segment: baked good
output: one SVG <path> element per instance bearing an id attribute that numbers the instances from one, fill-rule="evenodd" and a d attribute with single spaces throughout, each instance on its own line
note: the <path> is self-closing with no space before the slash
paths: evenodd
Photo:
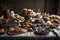
<path id="1" fill-rule="evenodd" d="M 9 32 L 14 32 L 15 30 L 15 28 L 14 27 L 10 27 L 9 30 Z"/>
<path id="2" fill-rule="evenodd" d="M 45 22 L 50 21 L 50 18 L 46 16 L 44 17 L 43 18 Z"/>
<path id="3" fill-rule="evenodd" d="M 10 20 L 8 19 L 3 19 L 2 22 L 4 24 L 9 24 L 10 22 Z"/>
<path id="4" fill-rule="evenodd" d="M 53 29 L 53 28 L 57 28 L 59 24 L 55 23 L 53 23 L 50 25 L 48 26 Z"/>
<path id="5" fill-rule="evenodd" d="M 18 26 L 14 26 L 9 28 L 7 33 L 9 34 L 7 35 L 15 35 L 26 32 L 27 30 L 23 28 L 19 28 Z"/>
<path id="6" fill-rule="evenodd" d="M 21 16 L 17 14 L 15 14 L 15 18 L 16 16 L 15 21 L 16 22 L 23 22 L 25 20 L 24 17 Z"/>
<path id="7" fill-rule="evenodd" d="M 30 20 L 30 17 L 34 17 L 37 16 L 37 13 L 35 12 L 31 9 L 24 8 L 23 10 L 22 10 L 20 15 L 22 15 L 25 19 L 26 20 Z"/>
<path id="8" fill-rule="evenodd" d="M 33 28 L 30 27 L 28 30 L 28 31 L 33 32 L 34 31 Z"/>
<path id="9" fill-rule="evenodd" d="M 5 33 L 5 29 L 3 28 L 0 29 L 0 34 L 4 34 Z"/>
<path id="10" fill-rule="evenodd" d="M 23 33 L 27 31 L 27 30 L 23 28 L 19 28 L 18 31 L 21 33 Z"/>
<path id="11" fill-rule="evenodd" d="M 23 8 L 20 14 L 20 15 L 25 17 L 27 14 L 27 8 Z"/>
<path id="12" fill-rule="evenodd" d="M 31 27 L 32 23 L 28 22 L 25 22 L 23 25 L 24 28 L 29 29 L 27 28 Z"/>
<path id="13" fill-rule="evenodd" d="M 53 23 L 55 23 L 59 24 L 59 20 L 57 19 L 51 19 L 52 24 Z"/>
<path id="14" fill-rule="evenodd" d="M 37 16 L 37 13 L 32 10 L 33 9 L 28 9 L 27 15 L 30 16 L 35 17 L 33 16 Z"/>

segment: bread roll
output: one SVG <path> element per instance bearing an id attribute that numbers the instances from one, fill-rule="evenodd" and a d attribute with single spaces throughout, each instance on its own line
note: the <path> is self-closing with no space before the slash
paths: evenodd
<path id="1" fill-rule="evenodd" d="M 0 33 L 4 33 L 6 31 L 4 29 L 0 29 Z"/>
<path id="2" fill-rule="evenodd" d="M 11 32 L 13 32 L 15 29 L 16 28 L 10 27 L 9 30 Z"/>

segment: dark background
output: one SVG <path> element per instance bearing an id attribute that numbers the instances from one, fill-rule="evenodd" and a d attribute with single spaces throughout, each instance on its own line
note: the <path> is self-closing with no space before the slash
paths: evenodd
<path id="1" fill-rule="evenodd" d="M 59 0 L 58 9 L 58 10 L 57 14 L 60 15 L 60 0 Z"/>
<path id="2" fill-rule="evenodd" d="M 49 12 L 51 14 L 57 14 L 58 8 L 59 0 L 0 0 L 0 15 L 3 13 L 1 12 L 4 7 L 6 6 L 10 8 L 10 9 L 16 11 L 14 12 L 18 13 L 22 10 L 20 9 L 26 8 L 30 8 L 34 10 L 34 11 L 38 11 L 38 9 L 41 9 L 41 11 L 45 10 L 45 12 Z"/>
<path id="3" fill-rule="evenodd" d="M 36 11 L 40 8 L 42 11 L 44 8 L 44 0 L 1 0 L 0 3 L 0 5 L 4 7 L 5 5 L 9 5 L 13 11 L 14 10 L 16 11 L 14 12 L 19 12 L 21 9 L 26 8 L 30 8 Z"/>
<path id="4" fill-rule="evenodd" d="M 57 15 L 58 8 L 59 2 L 59 0 L 45 0 L 46 4 L 45 2 L 45 11 L 50 13 L 51 14 L 56 14 Z"/>

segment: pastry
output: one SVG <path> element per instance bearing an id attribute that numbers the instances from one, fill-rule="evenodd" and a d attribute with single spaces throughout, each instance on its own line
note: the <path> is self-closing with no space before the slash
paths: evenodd
<path id="1" fill-rule="evenodd" d="M 27 15 L 30 16 L 34 17 L 35 16 L 38 14 L 31 9 L 28 9 Z"/>
<path id="2" fill-rule="evenodd" d="M 51 25 L 53 23 L 51 21 L 47 21 L 47 24 Z"/>
<path id="3" fill-rule="evenodd" d="M 57 28 L 59 24 L 55 23 L 53 23 L 50 25 L 48 26 L 53 29 L 53 28 Z"/>
<path id="4" fill-rule="evenodd" d="M 23 8 L 22 13 L 27 14 L 27 8 Z"/>
<path id="5" fill-rule="evenodd" d="M 14 32 L 15 30 L 15 28 L 14 27 L 10 27 L 9 30 L 9 32 Z"/>
<path id="6" fill-rule="evenodd" d="M 48 17 L 43 17 L 43 18 L 45 22 L 50 21 L 50 18 Z"/>
<path id="7" fill-rule="evenodd" d="M 59 20 L 57 19 L 51 19 L 52 24 L 53 23 L 55 23 L 59 24 Z"/>
<path id="8" fill-rule="evenodd" d="M 28 31 L 33 32 L 34 31 L 33 28 L 30 27 L 28 30 Z"/>
<path id="9" fill-rule="evenodd" d="M 31 27 L 32 23 L 28 22 L 25 22 L 23 25 L 24 28 L 29 29 L 27 28 Z"/>
<path id="10" fill-rule="evenodd" d="M 27 8 L 23 8 L 23 10 L 22 10 L 20 15 L 25 17 L 27 14 Z"/>
<path id="11" fill-rule="evenodd" d="M 4 34 L 5 33 L 5 29 L 3 28 L 1 29 L 0 30 L 0 34 Z"/>
<path id="12" fill-rule="evenodd" d="M 28 31 L 27 30 L 23 28 L 19 28 L 18 31 L 21 33 Z"/>
<path id="13" fill-rule="evenodd" d="M 15 18 L 16 16 L 15 21 L 16 22 L 23 22 L 25 20 L 24 17 L 21 16 L 17 14 L 15 14 Z"/>
<path id="14" fill-rule="evenodd" d="M 18 26 L 12 26 L 14 27 L 10 27 L 7 33 L 9 34 L 7 35 L 15 35 L 26 32 L 27 30 L 23 28 L 19 28 Z"/>
<path id="15" fill-rule="evenodd" d="M 25 19 L 26 20 L 30 20 L 30 17 L 34 17 L 37 16 L 37 13 L 35 12 L 31 9 L 24 8 L 21 13 L 21 14 Z"/>
<path id="16" fill-rule="evenodd" d="M 16 30 L 14 27 L 10 27 L 8 30 L 7 34 L 10 35 L 17 35 L 18 34 L 18 30 L 17 32 Z"/>

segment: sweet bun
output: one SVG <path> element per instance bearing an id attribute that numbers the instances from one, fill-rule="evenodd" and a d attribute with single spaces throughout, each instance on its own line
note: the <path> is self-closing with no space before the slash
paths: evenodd
<path id="1" fill-rule="evenodd" d="M 48 17 L 43 17 L 44 21 L 50 21 L 50 18 Z"/>
<path id="2" fill-rule="evenodd" d="M 5 31 L 5 29 L 3 27 L 1 30 L 0 28 L 0 33 L 4 33 Z"/>
<path id="3" fill-rule="evenodd" d="M 22 12 L 21 10 L 21 15 L 25 16 L 26 14 L 27 16 L 27 8 L 23 8 Z"/>
<path id="4" fill-rule="evenodd" d="M 14 27 L 10 27 L 9 30 L 9 32 L 14 32 L 15 28 Z"/>
<path id="5" fill-rule="evenodd" d="M 50 25 L 50 28 L 57 28 L 59 24 L 53 23 Z"/>
<path id="6" fill-rule="evenodd" d="M 26 32 L 27 30 L 23 28 L 19 28 L 18 31 L 21 32 Z"/>

